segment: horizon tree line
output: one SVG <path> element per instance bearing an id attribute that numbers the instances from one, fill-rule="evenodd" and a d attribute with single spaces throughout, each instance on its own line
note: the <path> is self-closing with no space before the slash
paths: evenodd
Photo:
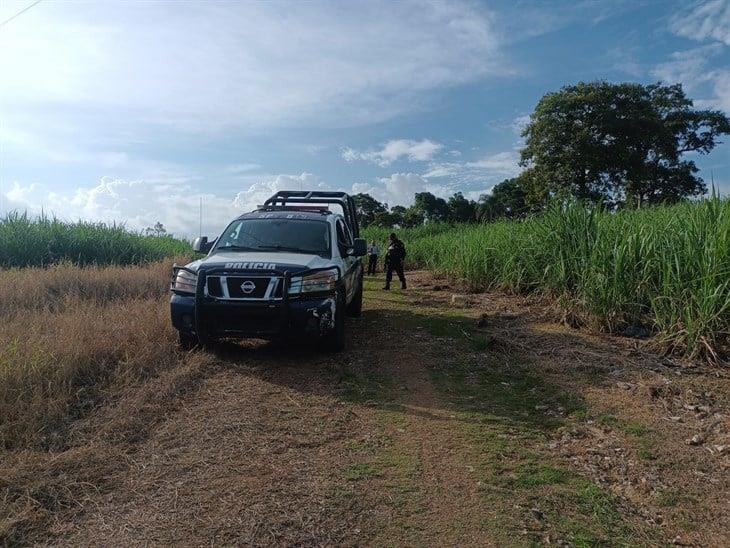
<path id="1" fill-rule="evenodd" d="M 685 157 L 688 153 L 706 155 L 714 149 L 722 135 L 730 134 L 730 121 L 724 112 L 713 109 L 695 109 L 693 101 L 686 96 L 681 85 L 618 83 L 594 80 L 564 87 L 541 98 L 522 133 L 525 144 L 520 153 L 521 174 L 498 183 L 477 201 L 467 199 L 460 191 L 445 199 L 428 192 L 416 193 L 413 206 L 389 206 L 362 192 L 353 196 L 363 225 L 412 227 L 431 222 L 489 222 L 499 219 L 515 219 L 541 211 L 551 202 L 572 200 L 614 210 L 675 203 L 705 194 L 707 188 L 694 161 Z"/>

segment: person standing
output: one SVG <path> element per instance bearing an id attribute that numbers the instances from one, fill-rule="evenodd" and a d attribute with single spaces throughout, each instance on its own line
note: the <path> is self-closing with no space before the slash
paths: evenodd
<path id="1" fill-rule="evenodd" d="M 376 271 L 379 254 L 379 248 L 374 241 L 372 241 L 368 247 L 367 252 L 368 256 L 368 260 L 367 275 L 375 275 Z"/>
<path id="2" fill-rule="evenodd" d="M 406 255 L 405 247 L 402 241 L 398 239 L 395 233 L 391 233 L 389 239 L 389 245 L 385 256 L 386 276 L 386 282 L 383 289 L 389 290 L 394 270 L 396 273 L 401 283 L 401 288 L 406 290 L 406 280 L 404 274 L 403 262 Z"/>

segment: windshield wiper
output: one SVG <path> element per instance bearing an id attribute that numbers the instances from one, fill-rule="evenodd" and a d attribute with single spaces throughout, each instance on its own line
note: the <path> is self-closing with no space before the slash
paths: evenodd
<path id="1" fill-rule="evenodd" d="M 285 251 L 299 253 L 304 253 L 315 254 L 320 253 L 315 251 L 302 249 L 294 247 L 289 246 L 275 245 L 260 245 L 256 247 L 259 249 L 271 250 L 280 251 Z"/>
<path id="2" fill-rule="evenodd" d="M 215 249 L 218 251 L 221 250 L 226 250 L 247 251 L 254 251 L 254 248 L 248 247 L 250 246 L 228 245 L 224 245 L 226 246 L 221 246 Z"/>

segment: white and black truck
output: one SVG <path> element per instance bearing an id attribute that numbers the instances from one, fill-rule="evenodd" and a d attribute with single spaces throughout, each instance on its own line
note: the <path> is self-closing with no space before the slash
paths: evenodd
<path id="1" fill-rule="evenodd" d="M 189 348 L 223 338 L 319 338 L 329 350 L 340 351 L 345 345 L 345 315 L 357 316 L 361 313 L 363 294 L 363 270 L 362 257 L 366 252 L 366 242 L 360 236 L 355 204 L 350 196 L 342 192 L 300 191 L 279 191 L 256 210 L 239 216 L 228 225 L 219 237 L 212 241 L 204 236 L 195 240 L 193 250 L 207 256 L 183 266 L 175 265 L 172 272 L 171 291 L 171 314 L 173 326 L 178 330 L 181 346 Z M 333 205 L 343 212 L 330 210 Z"/>

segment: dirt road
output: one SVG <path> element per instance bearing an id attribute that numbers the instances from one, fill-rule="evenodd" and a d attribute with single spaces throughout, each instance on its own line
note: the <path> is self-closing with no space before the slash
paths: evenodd
<path id="1" fill-rule="evenodd" d="M 493 295 L 472 296 L 458 308 L 448 304 L 454 289 L 424 273 L 414 273 L 410 291 L 380 292 L 378 280 L 368 280 L 363 317 L 349 321 L 348 351 L 334 357 L 312 349 L 254 342 L 222 345 L 211 353 L 190 354 L 190 363 L 206 362 L 187 389 L 147 395 L 137 407 L 125 404 L 126 427 L 133 440 L 96 482 L 103 487 L 86 491 L 78 503 L 53 515 L 44 542 L 75 545 L 189 544 L 314 545 L 442 545 L 615 544 L 652 545 L 668 543 L 719 545 L 730 543 L 727 497 L 730 492 L 730 427 L 728 420 L 730 381 L 726 372 L 686 368 L 654 355 L 632 340 L 594 336 L 559 325 L 551 308 L 522 298 Z"/>

